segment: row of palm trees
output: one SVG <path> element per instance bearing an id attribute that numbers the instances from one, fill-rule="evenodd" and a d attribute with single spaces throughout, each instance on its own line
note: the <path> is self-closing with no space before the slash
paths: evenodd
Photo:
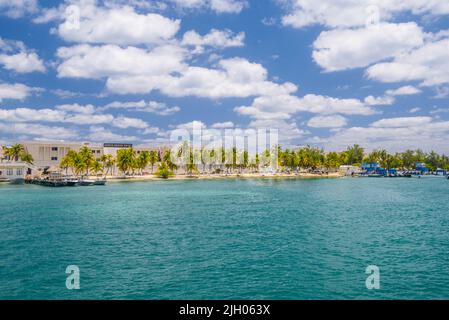
<path id="1" fill-rule="evenodd" d="M 293 169 L 298 168 L 309 168 L 313 169 L 320 168 L 324 168 L 328 170 L 336 169 L 343 165 L 350 165 L 359 166 L 363 163 L 379 163 L 382 168 L 389 169 L 397 169 L 410 170 L 415 169 L 417 163 L 424 163 L 432 172 L 439 168 L 449 170 L 449 157 L 445 155 L 440 155 L 434 151 L 426 153 L 421 150 L 408 150 L 404 152 L 396 153 L 392 154 L 383 149 L 374 150 L 368 153 L 359 145 L 355 145 L 342 152 L 330 152 L 326 153 L 321 149 L 309 147 L 302 148 L 296 151 L 283 150 L 279 149 L 279 163 L 281 167 Z"/>
<path id="2" fill-rule="evenodd" d="M 124 149 L 119 149 L 117 152 L 117 157 L 115 158 L 110 154 L 105 154 L 98 158 L 95 158 L 94 153 L 88 147 L 84 146 L 79 151 L 71 150 L 61 159 L 60 167 L 65 170 L 67 175 L 69 169 L 77 176 L 81 175 L 99 174 L 103 175 L 114 174 L 115 168 L 118 168 L 122 173 L 126 175 L 138 173 L 143 175 L 143 170 L 151 164 L 152 172 L 155 164 L 158 162 L 158 151 L 142 151 L 138 153 L 132 148 Z"/>
<path id="3" fill-rule="evenodd" d="M 425 163 L 428 168 L 433 171 L 440 167 L 449 171 L 449 157 L 435 152 L 426 153 L 421 150 L 410 150 L 400 153 L 391 154 L 382 149 L 368 153 L 359 145 L 352 146 L 341 152 L 326 152 L 322 149 L 307 146 L 296 150 L 283 149 L 279 146 L 270 150 L 266 150 L 259 154 L 251 155 L 246 151 L 240 151 L 235 148 L 226 150 L 221 148 L 206 150 L 195 150 L 187 143 L 183 143 L 175 154 L 170 149 L 160 152 L 156 150 L 148 151 L 136 151 L 132 148 L 119 149 L 115 158 L 109 153 L 96 158 L 92 150 L 85 146 L 78 151 L 70 150 L 65 157 L 61 160 L 60 167 L 68 173 L 69 169 L 76 175 L 100 174 L 104 175 L 115 174 L 117 169 L 124 175 L 143 174 L 145 169 L 151 166 L 151 173 L 154 173 L 155 164 L 157 166 L 156 175 L 167 178 L 180 170 L 187 174 L 221 172 L 230 173 L 255 172 L 272 165 L 275 158 L 279 171 L 319 170 L 326 171 L 335 171 L 342 165 L 351 165 L 358 166 L 363 162 L 377 162 L 384 168 L 411 169 L 415 168 L 416 163 Z M 21 144 L 16 144 L 9 147 L 3 147 L 3 155 L 14 161 L 21 161 L 32 164 L 34 160 Z"/>
<path id="4" fill-rule="evenodd" d="M 384 150 L 375 150 L 366 154 L 364 148 L 358 145 L 352 146 L 341 152 L 326 152 L 322 149 L 308 146 L 296 150 L 284 149 L 278 146 L 272 150 L 267 150 L 259 154 L 251 155 L 246 151 L 240 151 L 235 148 L 227 150 L 223 148 L 207 150 L 196 150 L 185 144 L 174 155 L 172 150 L 167 149 L 163 152 L 153 151 L 146 151 L 136 152 L 133 148 L 119 149 L 115 159 L 110 155 L 104 155 L 96 160 L 88 147 L 81 148 L 78 152 L 72 150 L 62 159 L 61 168 L 70 169 L 76 174 L 100 173 L 106 175 L 113 172 L 116 168 L 125 175 L 143 174 L 145 169 L 151 166 L 151 173 L 154 173 L 154 168 L 157 163 L 156 175 L 163 177 L 169 177 L 181 171 L 187 174 L 210 173 L 228 173 L 257 172 L 272 165 L 272 160 L 276 159 L 279 172 L 317 171 L 334 172 L 342 165 L 350 165 L 359 166 L 364 162 L 375 162 L 380 164 L 383 168 L 414 169 L 417 162 L 425 163 L 430 170 L 441 168 L 449 170 L 449 157 L 432 152 L 426 153 L 420 150 L 410 150 L 400 153 L 391 154 Z"/>
<path id="5" fill-rule="evenodd" d="M 22 144 L 15 144 L 10 147 L 7 147 L 3 146 L 2 148 L 3 152 L 3 156 L 8 158 L 13 161 L 21 161 L 29 164 L 33 164 L 34 160 L 31 154 L 27 152 Z"/>

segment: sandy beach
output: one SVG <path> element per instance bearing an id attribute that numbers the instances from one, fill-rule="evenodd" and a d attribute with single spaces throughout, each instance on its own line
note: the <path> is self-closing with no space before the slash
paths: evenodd
<path id="1" fill-rule="evenodd" d="M 112 182 L 117 181 L 159 181 L 182 180 L 213 180 L 236 179 L 303 179 L 326 178 L 339 178 L 343 176 L 337 172 L 336 173 L 322 174 L 303 173 L 293 174 L 265 174 L 255 173 L 233 174 L 212 174 L 190 175 L 176 175 L 168 179 L 164 179 L 159 177 L 155 175 L 142 175 L 128 176 L 124 177 L 122 176 L 108 176 L 107 179 Z"/>

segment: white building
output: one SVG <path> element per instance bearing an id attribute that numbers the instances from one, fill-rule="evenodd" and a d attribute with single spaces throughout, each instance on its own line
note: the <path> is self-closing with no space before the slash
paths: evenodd
<path id="1" fill-rule="evenodd" d="M 360 167 L 349 165 L 343 165 L 339 167 L 339 173 L 346 176 L 351 176 L 353 175 L 360 174 L 362 171 Z"/>
<path id="2" fill-rule="evenodd" d="M 63 157 L 71 150 L 78 151 L 81 147 L 86 146 L 90 148 L 94 154 L 97 159 L 103 155 L 103 149 L 101 145 L 97 145 L 88 143 L 73 142 L 75 143 L 67 142 L 36 141 L 32 141 L 30 142 L 21 142 L 27 152 L 32 156 L 34 160 L 33 164 L 39 168 L 47 168 L 53 166 L 59 166 Z"/>
<path id="3" fill-rule="evenodd" d="M 32 170 L 31 166 L 23 162 L 13 162 L 7 161 L 9 162 L 0 162 L 0 181 L 8 181 L 14 183 L 22 183 L 27 175 L 32 175 Z"/>

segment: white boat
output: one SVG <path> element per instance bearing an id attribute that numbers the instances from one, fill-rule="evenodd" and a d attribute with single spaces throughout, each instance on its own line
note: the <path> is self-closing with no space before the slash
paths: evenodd
<path id="1" fill-rule="evenodd" d="M 25 180 L 24 178 L 14 178 L 9 180 L 10 184 L 23 184 Z"/>
<path id="2" fill-rule="evenodd" d="M 84 186 L 90 186 L 94 185 L 95 181 L 96 180 L 92 180 L 84 179 L 86 180 L 81 180 L 79 181 L 79 185 Z"/>
<path id="3" fill-rule="evenodd" d="M 6 178 L 0 177 L 0 184 L 5 183 L 9 183 L 10 181 L 10 180 Z"/>
<path id="4" fill-rule="evenodd" d="M 93 185 L 98 186 L 102 186 L 106 185 L 107 180 L 105 179 L 96 179 L 98 180 L 94 180 Z"/>

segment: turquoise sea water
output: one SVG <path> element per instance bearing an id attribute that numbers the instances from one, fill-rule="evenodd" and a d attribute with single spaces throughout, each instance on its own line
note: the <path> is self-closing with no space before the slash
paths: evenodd
<path id="1" fill-rule="evenodd" d="M 382 299 L 436 299 L 449 298 L 449 181 L 442 179 L 377 179 L 361 178 L 329 180 L 268 180 L 178 181 L 131 183 L 111 183 L 105 187 L 84 187 L 53 189 L 36 186 L 0 186 L 0 299 Z M 365 286 L 367 265 L 378 265 L 381 271 L 381 290 L 369 291 Z M 69 265 L 78 265 L 81 273 L 81 290 L 67 290 L 65 268 Z"/>

